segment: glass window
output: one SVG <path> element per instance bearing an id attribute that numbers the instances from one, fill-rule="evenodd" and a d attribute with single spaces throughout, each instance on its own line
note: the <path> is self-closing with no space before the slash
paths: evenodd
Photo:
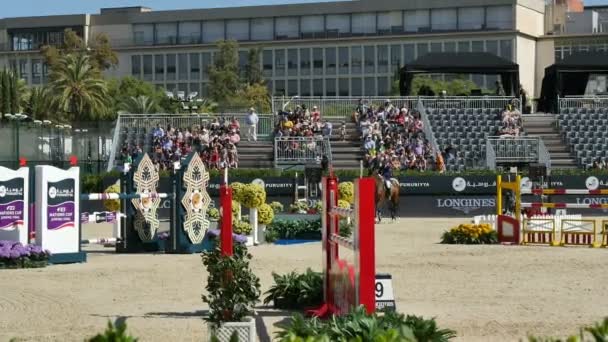
<path id="1" fill-rule="evenodd" d="M 296 49 L 289 49 L 287 50 L 288 58 L 287 64 L 288 70 L 288 76 L 297 76 L 298 72 L 298 50 Z"/>
<path id="2" fill-rule="evenodd" d="M 444 42 L 444 52 L 455 52 L 456 50 L 456 43 L 454 42 Z"/>
<path id="3" fill-rule="evenodd" d="M 132 55 L 131 57 L 132 73 L 131 71 L 132 76 L 133 76 L 137 78 L 141 78 L 141 56 L 139 55 Z M 33 75 L 36 73 L 33 69 L 32 73 Z M 41 66 L 38 72 L 39 73 L 41 73 Z M 38 62 L 39 64 L 39 60 L 37 60 Z"/>
<path id="4" fill-rule="evenodd" d="M 277 96 L 281 96 L 286 95 L 285 82 L 285 80 L 276 80 L 274 83 L 274 95 Z"/>
<path id="5" fill-rule="evenodd" d="M 405 11 L 405 17 L 404 28 L 406 32 L 426 32 L 430 31 L 430 23 L 429 10 L 417 10 L 415 11 Z"/>
<path id="6" fill-rule="evenodd" d="M 201 35 L 201 22 L 180 22 L 179 25 L 179 44 L 198 44 L 202 42 Z"/>
<path id="7" fill-rule="evenodd" d="M 356 14 L 352 14 L 352 34 L 357 35 L 376 34 L 376 13 L 358 13 Z"/>
<path id="8" fill-rule="evenodd" d="M 166 57 L 166 73 L 167 71 L 166 78 L 168 80 L 175 80 L 176 78 L 176 55 L 174 54 L 168 54 Z"/>
<path id="9" fill-rule="evenodd" d="M 326 67 L 325 74 L 328 75 L 335 75 L 336 73 L 336 50 L 335 46 L 330 48 L 325 48 L 325 57 Z"/>
<path id="10" fill-rule="evenodd" d="M 300 26 L 301 32 L 304 38 L 314 37 L 314 33 L 324 32 L 324 17 L 321 15 L 316 15 L 314 16 L 302 16 L 301 19 Z"/>
<path id="11" fill-rule="evenodd" d="M 430 52 L 442 52 L 442 43 L 440 42 L 434 42 L 430 44 Z"/>
<path id="12" fill-rule="evenodd" d="M 313 82 L 313 96 L 322 96 L 324 95 L 323 84 L 323 80 L 321 79 L 314 79 Z"/>
<path id="13" fill-rule="evenodd" d="M 23 59 L 22 59 L 20 60 L 19 61 L 19 75 L 21 79 L 27 80 L 28 76 L 28 69 L 27 60 Z"/>
<path id="14" fill-rule="evenodd" d="M 201 91 L 200 95 L 201 97 L 205 97 L 209 96 L 209 88 L 208 83 L 202 83 L 201 86 Z"/>
<path id="15" fill-rule="evenodd" d="M 203 52 L 202 55 L 202 71 L 203 79 L 208 79 L 208 76 L 209 68 L 211 65 L 211 53 L 209 52 Z"/>
<path id="16" fill-rule="evenodd" d="M 311 61 L 310 52 L 311 54 L 310 48 L 303 48 L 305 49 L 300 49 L 300 74 L 303 75 L 310 75 Z"/>
<path id="17" fill-rule="evenodd" d="M 272 50 L 264 50 L 263 53 L 263 75 L 267 77 L 272 77 L 273 73 L 273 55 Z"/>
<path id="18" fill-rule="evenodd" d="M 137 45 L 154 45 L 154 24 L 134 24 L 133 27 L 133 31 L 134 43 Z"/>
<path id="19" fill-rule="evenodd" d="M 151 55 L 144 55 L 143 58 L 143 74 L 144 80 L 149 81 L 151 81 L 153 77 L 153 65 L 152 67 L 153 61 L 153 56 Z"/>
<path id="20" fill-rule="evenodd" d="M 42 76 L 42 61 L 39 59 L 32 59 L 32 83 L 35 84 L 40 84 L 42 80 L 41 78 Z M 140 61 L 139 56 L 132 56 L 132 64 L 133 66 L 134 57 L 137 57 L 137 63 L 141 63 L 138 61 Z M 138 66 L 138 73 L 132 75 L 139 78 L 140 76 L 140 70 Z"/>
<path id="21" fill-rule="evenodd" d="M 433 9 L 431 13 L 431 24 L 432 30 L 444 31 L 449 30 L 457 30 L 457 9 Z"/>
<path id="22" fill-rule="evenodd" d="M 273 18 L 251 18 L 251 40 L 273 40 L 274 36 L 273 27 Z"/>
<path id="23" fill-rule="evenodd" d="M 404 64 L 410 63 L 416 59 L 415 52 L 415 45 L 413 44 L 405 44 L 403 45 L 404 53 Z"/>
<path id="24" fill-rule="evenodd" d="M 328 96 L 336 96 L 336 79 L 330 78 L 332 79 L 326 79 L 325 82 L 325 95 Z"/>
<path id="25" fill-rule="evenodd" d="M 419 58 L 427 54 L 429 51 L 428 43 L 418 43 L 417 46 L 417 58 Z"/>
<path id="26" fill-rule="evenodd" d="M 177 23 L 160 23 L 156 25 L 156 44 L 173 45 L 177 43 Z"/>
<path id="27" fill-rule="evenodd" d="M 339 96 L 348 96 L 350 95 L 349 88 L 349 79 L 345 78 L 340 78 L 339 81 Z"/>
<path id="28" fill-rule="evenodd" d="M 168 83 L 170 84 L 167 84 L 165 89 L 168 91 L 173 92 L 173 93 L 177 92 L 177 86 L 178 85 L 174 84 Z"/>
<path id="29" fill-rule="evenodd" d="M 238 52 L 239 64 L 239 73 L 241 77 L 246 77 L 246 73 L 249 60 L 249 53 L 246 51 L 240 51 Z"/>
<path id="30" fill-rule="evenodd" d="M 48 66 L 47 64 L 43 62 L 42 65 L 42 71 L 43 83 L 48 83 Z"/>
<path id="31" fill-rule="evenodd" d="M 178 57 L 179 80 L 187 80 L 188 78 L 188 55 L 186 54 L 179 54 Z"/>
<path id="32" fill-rule="evenodd" d="M 362 88 L 362 79 L 360 78 L 352 78 L 351 81 L 352 96 L 361 96 L 363 95 Z"/>
<path id="33" fill-rule="evenodd" d="M 378 13 L 377 21 L 378 29 L 378 34 L 390 34 L 399 33 L 403 32 L 403 15 L 402 11 L 392 11 L 390 12 L 382 12 Z"/>
<path id="34" fill-rule="evenodd" d="M 323 66 L 324 62 L 323 53 L 323 49 L 321 48 L 314 48 L 313 51 L 313 66 L 314 74 L 317 75 L 322 75 L 323 73 Z"/>
<path id="35" fill-rule="evenodd" d="M 498 50 L 498 41 L 494 40 L 489 40 L 487 41 L 486 42 L 486 52 L 488 52 L 498 56 L 499 55 Z"/>
<path id="36" fill-rule="evenodd" d="M 376 87 L 375 82 L 377 80 L 373 77 L 367 77 L 364 79 L 365 89 L 365 95 L 368 96 L 376 96 Z"/>
<path id="37" fill-rule="evenodd" d="M 288 87 L 287 92 L 288 90 L 288 96 L 294 96 L 299 94 L 298 85 L 298 81 L 296 80 L 288 80 Z"/>
<path id="38" fill-rule="evenodd" d="M 479 30 L 483 28 L 484 20 L 484 7 L 468 7 L 464 8 L 458 8 L 458 30 Z"/>
<path id="39" fill-rule="evenodd" d="M 471 74 L 472 81 L 480 88 L 484 88 L 484 75 L 477 74 L 473 74 L 472 76 Z"/>
<path id="40" fill-rule="evenodd" d="M 482 41 L 472 41 L 472 52 L 483 52 L 484 50 L 484 42 Z"/>
<path id="41" fill-rule="evenodd" d="M 183 92 L 184 92 L 185 95 L 187 95 L 188 89 L 188 84 L 186 83 L 179 83 L 178 86 L 178 91 Z"/>
<path id="42" fill-rule="evenodd" d="M 388 46 L 386 45 L 380 45 L 378 46 L 377 47 L 377 57 L 378 69 L 378 73 L 387 73 L 388 71 Z"/>
<path id="43" fill-rule="evenodd" d="M 486 28 L 489 29 L 512 29 L 513 25 L 513 14 L 512 7 L 509 5 L 505 6 L 490 6 L 486 8 L 486 19 L 487 17 Z"/>
<path id="44" fill-rule="evenodd" d="M 235 40 L 240 41 L 244 41 L 249 40 L 249 22 L 248 18 L 243 20 L 228 20 L 226 23 L 226 38 Z"/>
<path id="45" fill-rule="evenodd" d="M 200 83 L 190 83 L 189 88 L 189 93 L 195 93 L 198 95 L 195 97 L 200 97 L 201 94 L 200 89 Z"/>
<path id="46" fill-rule="evenodd" d="M 377 80 L 377 95 L 380 96 L 388 96 L 390 95 L 388 82 L 390 78 L 386 77 L 378 77 Z"/>
<path id="47" fill-rule="evenodd" d="M 353 74 L 361 74 L 362 70 L 362 48 L 359 46 L 355 46 L 351 48 L 352 54 L 351 59 L 352 57 L 352 67 L 351 69 Z"/>
<path id="48" fill-rule="evenodd" d="M 310 80 L 308 79 L 301 79 L 300 82 L 300 96 L 311 96 Z"/>
<path id="49" fill-rule="evenodd" d="M 346 34 L 350 33 L 350 15 L 327 15 L 326 20 L 326 30 L 328 31 L 328 35 L 339 36 L 342 34 Z"/>
<path id="50" fill-rule="evenodd" d="M 395 72 L 398 71 L 401 66 L 401 45 L 391 45 L 391 72 Z"/>
<path id="51" fill-rule="evenodd" d="M 470 41 L 462 41 L 458 42 L 458 52 L 471 52 L 470 49 Z"/>
<path id="52" fill-rule="evenodd" d="M 196 53 L 190 53 L 190 79 L 193 80 L 199 80 L 200 78 L 200 54 Z"/>
<path id="53" fill-rule="evenodd" d="M 501 40 L 500 43 L 500 56 L 504 58 L 509 60 L 513 60 L 512 49 L 512 41 L 510 40 Z"/>
<path id="54" fill-rule="evenodd" d="M 347 47 L 340 47 L 338 50 L 339 69 L 339 73 L 343 75 L 349 73 L 349 48 Z"/>
<path id="55" fill-rule="evenodd" d="M 213 43 L 222 40 L 224 40 L 225 36 L 224 27 L 224 21 L 220 20 L 215 21 L 203 21 L 203 43 Z"/>
<path id="56" fill-rule="evenodd" d="M 275 57 L 275 76 L 284 76 L 285 74 L 285 50 L 281 49 L 278 49 L 274 51 Z"/>
<path id="57" fill-rule="evenodd" d="M 276 19 L 275 25 L 276 35 L 276 39 L 299 38 L 299 17 L 280 17 Z"/>
<path id="58" fill-rule="evenodd" d="M 164 73 L 165 69 L 164 60 L 164 55 L 156 55 L 154 56 L 155 70 L 155 80 L 158 81 L 164 81 Z"/>
<path id="59" fill-rule="evenodd" d="M 375 46 L 365 46 L 364 49 L 364 73 L 375 73 Z"/>

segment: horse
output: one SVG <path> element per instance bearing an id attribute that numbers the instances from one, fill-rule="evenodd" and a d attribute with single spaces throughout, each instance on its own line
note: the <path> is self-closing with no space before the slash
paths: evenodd
<path id="1" fill-rule="evenodd" d="M 387 189 L 385 183 L 385 179 L 377 171 L 373 171 L 372 175 L 375 179 L 376 183 L 376 192 L 375 196 L 376 202 L 376 218 L 378 223 L 380 223 L 382 218 L 381 215 L 383 206 L 385 206 L 388 199 L 388 201 L 390 214 L 393 221 L 397 220 L 396 219 L 396 215 L 399 203 L 400 189 L 400 184 L 398 180 L 392 177 L 390 181 L 391 182 L 390 193 L 387 192 Z"/>

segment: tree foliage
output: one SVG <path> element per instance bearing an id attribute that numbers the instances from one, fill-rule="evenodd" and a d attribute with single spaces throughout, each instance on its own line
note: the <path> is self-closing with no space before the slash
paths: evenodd
<path id="1" fill-rule="evenodd" d="M 220 103 L 225 103 L 232 99 L 236 98 L 238 92 L 241 87 L 238 71 L 238 46 L 236 42 L 232 40 L 218 42 L 219 51 L 215 55 L 214 63 L 209 67 L 209 75 L 210 83 L 209 92 L 212 99 Z"/>
<path id="2" fill-rule="evenodd" d="M 246 67 L 245 74 L 246 81 L 249 85 L 258 84 L 263 82 L 262 71 L 260 65 L 260 60 L 261 48 L 251 48 L 248 53 L 248 63 Z"/>
<path id="3" fill-rule="evenodd" d="M 28 94 L 28 90 L 24 80 L 19 78 L 18 74 L 14 70 L 4 69 L 0 72 L 0 113 L 4 114 L 11 113 L 19 113 L 23 110 Z"/>
<path id="4" fill-rule="evenodd" d="M 57 46 L 46 45 L 41 48 L 41 52 L 47 65 L 52 69 L 56 66 L 62 56 L 73 55 L 84 55 L 88 56 L 92 67 L 100 71 L 104 71 L 114 66 L 118 65 L 118 58 L 116 53 L 112 50 L 109 38 L 105 33 L 99 33 L 94 35 L 88 46 L 85 43 L 82 37 L 78 36 L 76 32 L 67 28 L 64 32 L 64 39 L 61 45 Z"/>
<path id="5" fill-rule="evenodd" d="M 51 92 L 48 87 L 34 87 L 29 91 L 29 95 L 25 104 L 25 112 L 34 119 L 43 120 L 53 119 L 56 114 L 57 108 L 57 104 Z"/>
<path id="6" fill-rule="evenodd" d="M 110 111 L 115 113 L 120 110 L 129 111 L 133 109 L 132 104 L 133 98 L 147 97 L 149 105 L 149 113 L 163 112 L 168 113 L 175 113 L 177 103 L 172 103 L 161 89 L 156 87 L 152 84 L 129 76 L 119 79 L 112 79 L 108 81 L 108 92 L 110 100 Z M 134 110 L 130 113 L 137 113 Z"/>
<path id="7" fill-rule="evenodd" d="M 156 112 L 158 107 L 153 99 L 143 95 L 136 97 L 130 97 L 121 103 L 121 110 L 127 113 L 148 114 Z"/>
<path id="8" fill-rule="evenodd" d="M 436 95 L 440 95 L 444 89 L 449 96 L 469 95 L 473 89 L 477 89 L 480 87 L 467 78 L 458 78 L 448 81 L 436 80 L 426 76 L 415 76 L 412 82 L 412 90 L 411 95 L 415 96 L 420 93 L 421 88 L 426 87 L 432 91 Z"/>

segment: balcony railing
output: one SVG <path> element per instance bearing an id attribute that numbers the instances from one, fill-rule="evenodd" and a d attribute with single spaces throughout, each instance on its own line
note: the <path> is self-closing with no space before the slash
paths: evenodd
<path id="1" fill-rule="evenodd" d="M 328 137 L 276 137 L 274 141 L 275 167 L 290 165 L 304 165 L 312 163 L 320 163 L 325 155 L 331 163 L 332 158 L 331 147 L 329 139 Z"/>
<path id="2" fill-rule="evenodd" d="M 551 166 L 550 156 L 541 138 L 539 137 L 488 137 L 486 141 L 486 165 L 490 170 L 495 170 L 497 165 L 502 164 L 535 163 L 544 164 L 549 170 Z"/>

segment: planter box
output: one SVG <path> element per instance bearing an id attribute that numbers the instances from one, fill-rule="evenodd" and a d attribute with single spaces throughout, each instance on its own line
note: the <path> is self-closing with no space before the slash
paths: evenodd
<path id="1" fill-rule="evenodd" d="M 211 338 L 214 334 L 218 338 L 220 342 L 229 342 L 231 337 L 234 332 L 236 332 L 238 336 L 238 341 L 243 342 L 254 342 L 257 340 L 256 335 L 256 330 L 255 321 L 252 317 L 248 317 L 242 322 L 230 322 L 224 323 L 219 327 L 214 324 L 209 324 L 209 330 L 208 340 L 211 340 Z"/>

